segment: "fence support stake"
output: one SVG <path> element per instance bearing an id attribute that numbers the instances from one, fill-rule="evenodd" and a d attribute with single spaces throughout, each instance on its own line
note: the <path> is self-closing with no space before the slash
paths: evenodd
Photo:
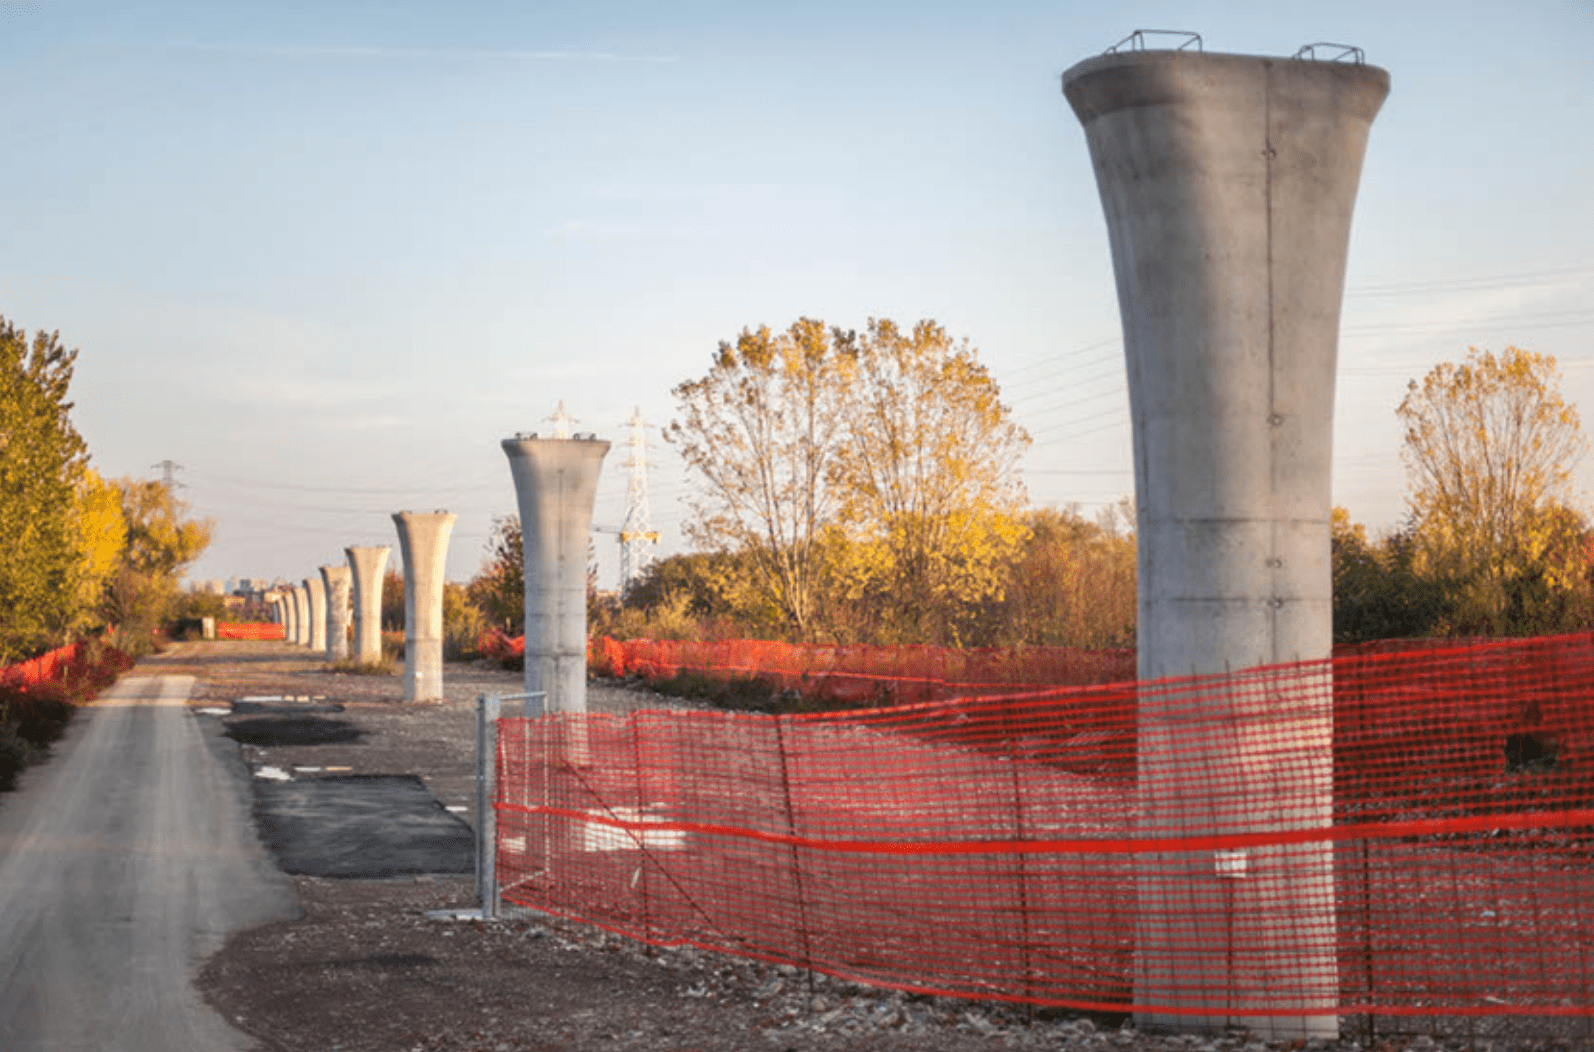
<path id="1" fill-rule="evenodd" d="M 804 962 L 807 972 L 809 997 L 811 1004 L 815 994 L 811 943 L 808 928 L 806 899 L 804 893 L 800 861 L 795 841 L 789 847 L 798 908 L 799 932 L 803 946 Z M 773 718 L 776 734 L 777 747 L 780 757 L 783 797 L 789 835 L 795 840 L 797 833 L 792 799 L 787 752 L 784 737 L 784 715 L 777 712 Z"/>
<path id="2" fill-rule="evenodd" d="M 495 810 L 498 721 L 501 711 L 501 696 L 497 693 L 477 695 L 476 746 L 476 870 L 478 895 L 482 918 L 486 920 L 496 919 L 499 909 L 499 896 L 496 875 L 496 814 Z"/>

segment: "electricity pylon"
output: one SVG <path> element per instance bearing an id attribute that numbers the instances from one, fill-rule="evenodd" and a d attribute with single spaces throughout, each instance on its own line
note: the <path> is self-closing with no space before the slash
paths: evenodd
<path id="1" fill-rule="evenodd" d="M 630 468 L 625 518 L 619 534 L 621 550 L 621 596 L 625 596 L 640 579 L 653 557 L 660 534 L 651 529 L 646 469 L 648 464 L 646 426 L 638 406 L 626 423 L 631 427 L 628 457 L 623 466 Z"/>

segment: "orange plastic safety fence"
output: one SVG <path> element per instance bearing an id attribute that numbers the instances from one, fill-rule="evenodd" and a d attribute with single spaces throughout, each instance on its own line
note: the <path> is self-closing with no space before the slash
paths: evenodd
<path id="1" fill-rule="evenodd" d="M 78 654 L 79 644 L 73 643 L 50 651 L 31 659 L 0 668 L 0 683 L 26 687 L 48 682 L 60 677 Z"/>
<path id="2" fill-rule="evenodd" d="M 263 622 L 216 622 L 216 638 L 224 640 L 285 640 L 285 628 L 281 623 Z"/>
<path id="3" fill-rule="evenodd" d="M 602 636 L 589 641 L 589 663 L 595 671 L 612 676 L 636 675 L 651 680 L 670 678 L 682 672 L 695 672 L 718 678 L 751 677 L 822 700 L 851 704 L 888 704 L 929 700 L 974 692 L 997 693 L 1026 690 L 1039 683 L 1054 686 L 1120 682 L 1135 677 L 1135 655 L 1130 649 L 1093 651 L 1060 647 L 994 648 L 948 648 L 928 646 L 816 645 L 753 640 L 691 641 L 615 640 Z"/>
<path id="4" fill-rule="evenodd" d="M 1349 1014 L 1594 1014 L 1594 638 L 1586 635 L 1461 647 L 1406 648 L 1210 677 L 1004 694 L 853 712 L 778 716 L 689 710 L 503 720 L 498 761 L 499 880 L 508 899 L 662 944 L 680 943 L 791 964 L 892 988 L 1083 1008 L 1222 1017 Z"/>

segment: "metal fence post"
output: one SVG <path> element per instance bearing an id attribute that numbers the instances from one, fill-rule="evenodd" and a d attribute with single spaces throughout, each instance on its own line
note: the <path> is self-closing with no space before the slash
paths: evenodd
<path id="1" fill-rule="evenodd" d="M 488 920 L 497 918 L 499 903 L 496 869 L 496 813 L 494 807 L 498 728 L 497 724 L 501 711 L 501 696 L 496 693 L 479 695 L 477 700 L 476 755 L 476 868 L 478 893 L 482 919 Z"/>

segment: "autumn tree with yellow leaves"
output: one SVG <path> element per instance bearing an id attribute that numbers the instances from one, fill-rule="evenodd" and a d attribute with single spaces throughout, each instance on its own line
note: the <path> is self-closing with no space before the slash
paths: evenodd
<path id="1" fill-rule="evenodd" d="M 735 343 L 722 343 L 709 374 L 674 388 L 681 415 L 665 431 L 700 483 L 689 535 L 705 550 L 736 550 L 749 559 L 766 594 L 797 638 L 865 636 L 877 640 L 958 642 L 962 615 L 1002 596 L 1008 568 L 1028 530 L 1017 514 L 1025 501 L 1017 463 L 1029 441 L 1000 397 L 1000 389 L 967 341 L 955 342 L 933 321 L 903 329 L 890 320 L 870 320 L 862 334 L 804 318 L 779 335 L 766 328 L 744 330 Z"/>
<path id="2" fill-rule="evenodd" d="M 722 342 L 708 374 L 673 388 L 680 414 L 664 432 L 700 482 L 687 535 L 704 549 L 727 548 L 746 552 L 764 589 L 799 639 L 812 635 L 822 570 L 821 540 L 836 511 L 836 494 L 832 481 L 846 426 L 845 403 L 856 369 L 852 356 L 837 346 L 838 334 L 817 320 L 803 318 L 778 335 L 766 327 L 744 330 L 734 343 Z"/>
<path id="3" fill-rule="evenodd" d="M 120 542 L 114 516 L 106 511 L 102 484 L 88 467 L 88 450 L 71 422 L 68 394 L 78 351 L 66 349 L 56 333 L 38 332 L 30 339 L 24 330 L 0 317 L 0 665 L 59 644 L 85 625 L 97 601 L 97 590 Z"/>
<path id="4" fill-rule="evenodd" d="M 840 511 L 837 526 L 851 547 L 842 582 L 851 594 L 869 596 L 878 621 L 874 637 L 898 642 L 939 642 L 958 645 L 968 641 L 981 607 L 1002 598 L 1007 573 L 1029 532 L 1019 513 L 1027 502 L 1018 464 L 1031 439 L 1002 400 L 1000 388 L 967 340 L 955 341 L 934 321 L 921 321 L 908 330 L 887 319 L 870 319 L 864 333 L 838 335 L 838 345 L 853 363 L 852 378 L 841 393 L 847 421 L 831 475 Z"/>
<path id="5" fill-rule="evenodd" d="M 1404 427 L 1404 447 L 1416 572 L 1445 583 L 1449 610 L 1436 632 L 1522 633 L 1565 627 L 1589 585 L 1584 522 L 1572 499 L 1573 470 L 1586 449 L 1577 409 L 1561 395 L 1555 358 L 1508 346 L 1500 355 L 1471 347 L 1464 362 L 1438 364 L 1419 381 L 1412 381 L 1397 412 Z"/>
<path id="6" fill-rule="evenodd" d="M 113 482 L 126 530 L 126 542 L 116 565 L 106 580 L 102 609 L 109 621 L 124 631 L 124 641 L 136 648 L 148 644 L 150 631 L 173 615 L 179 596 L 178 581 L 183 571 L 206 550 L 214 527 L 210 521 L 189 518 L 187 505 L 162 481 L 122 478 Z"/>

